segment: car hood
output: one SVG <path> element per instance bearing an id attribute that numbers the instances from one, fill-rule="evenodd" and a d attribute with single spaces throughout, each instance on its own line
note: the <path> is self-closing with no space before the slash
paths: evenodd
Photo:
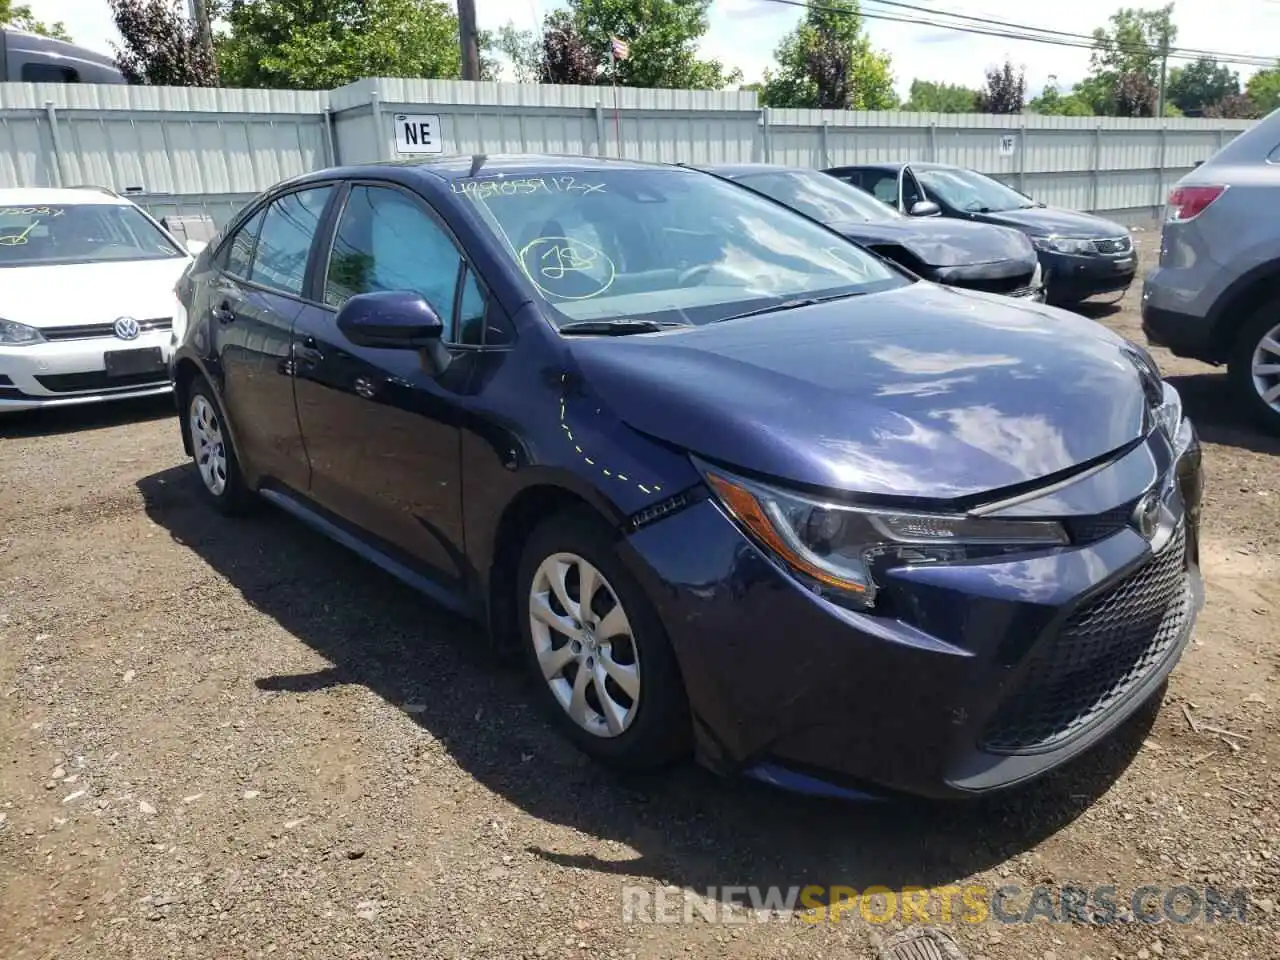
<path id="1" fill-rule="evenodd" d="M 586 385 L 632 428 L 707 458 L 786 481 L 855 493 L 948 500 L 971 497 L 1054 474 L 1118 449 L 1143 434 L 1146 404 L 1139 373 L 1122 349 L 1124 341 L 1096 323 L 1055 308 L 1018 304 L 993 295 L 953 290 L 922 282 L 891 291 L 668 333 L 571 340 L 569 345 Z"/>
<path id="2" fill-rule="evenodd" d="M 1032 269 L 1035 261 L 1034 248 L 1024 234 L 1013 229 L 952 219 L 935 218 L 902 221 L 844 222 L 830 224 L 831 228 L 852 240 L 869 245 L 889 243 L 901 246 L 925 264 L 934 267 L 950 267 L 989 263 L 1020 262 Z"/>
<path id="3" fill-rule="evenodd" d="M 111 322 L 123 315 L 142 320 L 173 316 L 177 305 L 173 287 L 190 260 L 183 257 L 155 260 L 37 266 L 0 267 L 0 318 L 40 328 Z"/>
<path id="4" fill-rule="evenodd" d="M 984 223 L 1012 226 L 1032 236 L 1045 236 L 1056 235 L 1092 239 L 1101 239 L 1128 236 L 1129 230 L 1124 226 L 1102 218 L 1076 211 L 1047 207 L 1037 207 L 975 215 L 978 220 Z"/>

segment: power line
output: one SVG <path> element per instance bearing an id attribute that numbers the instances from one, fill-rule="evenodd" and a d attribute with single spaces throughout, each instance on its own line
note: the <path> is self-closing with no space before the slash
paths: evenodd
<path id="1" fill-rule="evenodd" d="M 965 33 L 1086 50 L 1097 49 L 1098 41 L 1084 35 L 1069 35 L 1063 38 L 1033 34 L 1025 31 L 1034 30 L 1044 33 L 1043 29 L 1009 24 L 1007 29 L 996 29 L 1003 22 L 993 21 L 990 27 L 950 23 L 924 18 L 915 18 L 861 10 L 857 16 L 867 19 L 931 27 Z M 1194 51 L 1170 47 L 1168 54 L 1170 59 L 1193 60 L 1209 57 L 1225 63 L 1261 67 L 1273 67 L 1278 62 L 1276 58 L 1251 55 L 1219 54 L 1215 56 L 1207 51 Z M 849 16 L 851 11 L 802 0 L 767 0 L 783 5 Z M 1163 55 L 1163 47 L 1144 44 L 1129 44 L 1104 41 L 1106 47 L 1130 52 L 1139 51 L 1148 53 L 1154 57 Z M 960 16 L 937 11 L 939 15 Z M 886 4 L 889 0 L 869 0 Z"/>
<path id="2" fill-rule="evenodd" d="M 965 21 L 998 26 L 1004 28 L 1084 41 L 1092 47 L 1099 43 L 1092 34 L 1082 34 L 1021 24 L 916 5 L 898 0 L 863 0 L 881 6 L 906 9 Z M 1240 62 L 1257 60 L 1272 64 L 1276 63 L 1277 57 L 1258 54 L 1238 54 L 1195 48 L 1169 46 L 1169 56 L 1180 53 L 1233 62 L 1238 62 L 1227 58 L 1236 57 L 1244 58 Z M 1103 40 L 1105 46 L 1116 49 L 1141 50 L 1157 54 L 1162 53 L 1163 45 Z M 815 9 L 827 9 L 816 5 Z"/>

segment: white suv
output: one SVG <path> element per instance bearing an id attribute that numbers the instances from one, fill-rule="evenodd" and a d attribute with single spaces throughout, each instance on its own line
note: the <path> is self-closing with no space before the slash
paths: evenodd
<path id="1" fill-rule="evenodd" d="M 179 308 L 173 288 L 192 258 L 192 253 L 134 203 L 101 188 L 0 189 L 0 413 L 162 393 L 170 389 L 168 366 L 173 322 Z"/>

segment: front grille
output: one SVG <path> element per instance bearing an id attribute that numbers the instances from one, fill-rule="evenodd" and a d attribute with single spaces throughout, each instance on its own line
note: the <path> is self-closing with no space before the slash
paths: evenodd
<path id="1" fill-rule="evenodd" d="M 46 340 L 51 341 L 90 339 L 109 337 L 114 338 L 114 322 L 44 328 L 41 332 Z M 171 330 L 172 326 L 172 317 L 139 320 L 140 333 Z"/>
<path id="2" fill-rule="evenodd" d="M 1005 295 L 1021 290 L 1029 286 L 1034 272 L 1030 271 L 1024 274 L 994 279 L 962 279 L 950 281 L 951 285 L 960 288 Z"/>
<path id="3" fill-rule="evenodd" d="M 1111 255 L 1129 253 L 1132 249 L 1132 242 L 1131 237 L 1127 236 L 1093 241 L 1093 247 L 1097 253 Z"/>
<path id="4" fill-rule="evenodd" d="M 105 371 L 39 376 L 35 378 L 44 388 L 52 392 L 66 393 L 120 389 L 150 385 L 158 386 L 168 382 L 168 375 L 165 371 L 144 373 L 120 376 L 108 376 Z"/>
<path id="5" fill-rule="evenodd" d="M 1137 503 L 1136 499 L 1102 513 L 1090 516 L 1068 518 L 1063 521 L 1073 544 L 1083 545 L 1097 542 L 1118 532 L 1128 525 Z"/>
<path id="6" fill-rule="evenodd" d="M 1137 571 L 1072 614 L 1058 634 L 1040 643 L 1031 655 L 1024 682 L 1002 706 L 983 732 L 982 746 L 994 753 L 1012 753 L 1050 748 L 1070 738 L 1126 696 L 1159 665 L 1181 637 L 1191 615 L 1192 599 L 1185 563 L 1186 543 L 1184 530 L 1181 526 L 1162 551 Z"/>

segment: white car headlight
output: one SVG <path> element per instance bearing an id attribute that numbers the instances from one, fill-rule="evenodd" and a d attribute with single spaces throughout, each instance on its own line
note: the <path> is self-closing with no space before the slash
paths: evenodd
<path id="1" fill-rule="evenodd" d="M 899 566 L 963 560 L 1066 545 L 1070 541 L 1059 522 L 992 518 L 963 514 L 920 513 L 849 506 L 828 502 L 752 481 L 694 460 L 719 502 L 743 528 L 745 532 L 816 592 L 852 608 L 869 609 L 875 605 L 878 571 Z"/>
<path id="2" fill-rule="evenodd" d="M 7 320 L 0 319 L 0 346 L 24 346 L 44 342 L 44 337 L 37 328 Z"/>
<path id="3" fill-rule="evenodd" d="M 1163 391 L 1162 401 L 1153 411 L 1153 416 L 1157 425 L 1169 440 L 1177 446 L 1179 434 L 1184 417 L 1181 397 L 1177 390 L 1167 382 L 1162 381 Z"/>
<path id="4" fill-rule="evenodd" d="M 1082 255 L 1094 252 L 1093 241 L 1087 239 L 1066 237 L 1048 236 L 1048 237 L 1032 237 L 1033 245 L 1042 250 L 1067 254 Z"/>

